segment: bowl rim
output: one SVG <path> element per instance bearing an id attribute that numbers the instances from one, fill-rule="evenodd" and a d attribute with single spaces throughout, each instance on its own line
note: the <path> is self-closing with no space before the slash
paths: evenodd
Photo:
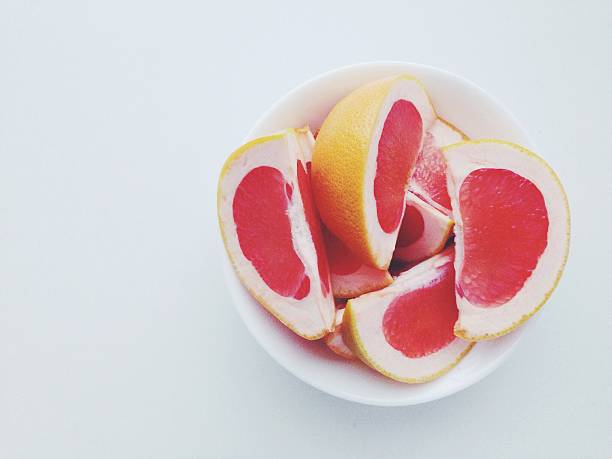
<path id="1" fill-rule="evenodd" d="M 516 336 L 515 340 L 493 359 L 478 370 L 474 371 L 471 376 L 439 392 L 426 395 L 417 400 L 393 400 L 361 396 L 348 392 L 344 392 L 332 385 L 325 384 L 313 379 L 307 371 L 302 371 L 300 367 L 287 364 L 282 353 L 270 346 L 261 338 L 243 308 L 239 307 L 240 300 L 234 290 L 230 288 L 230 295 L 235 308 L 249 332 L 255 340 L 278 365 L 301 381 L 322 392 L 341 399 L 366 405 L 386 407 L 412 406 L 444 398 L 459 392 L 481 381 L 501 365 L 517 347 L 527 329 L 538 320 L 538 314 L 527 323 L 512 333 Z M 502 102 L 479 86 L 466 78 L 449 71 L 430 65 L 405 61 L 367 61 L 338 67 L 310 77 L 290 90 L 281 95 L 256 121 L 249 130 L 243 141 L 244 143 L 253 138 L 260 127 L 284 102 L 306 87 L 336 74 L 361 68 L 368 68 L 380 66 L 410 66 L 428 71 L 435 72 L 460 81 L 493 102 L 497 109 L 510 119 L 516 128 L 527 140 L 527 147 L 537 150 L 535 143 L 524 127 Z M 224 250 L 220 249 L 222 253 L 224 274 L 227 282 L 228 276 L 236 276 Z"/>

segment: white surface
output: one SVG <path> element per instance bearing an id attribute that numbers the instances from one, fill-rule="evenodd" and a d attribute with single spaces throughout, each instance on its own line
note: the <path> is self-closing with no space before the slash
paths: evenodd
<path id="1" fill-rule="evenodd" d="M 228 260 L 225 264 L 227 284 L 241 317 L 255 338 L 274 359 L 302 380 L 326 392 L 346 399 L 368 404 L 389 406 L 412 405 L 442 398 L 470 386 L 489 374 L 507 358 L 524 332 L 533 328 L 531 324 L 500 339 L 479 344 L 448 374 L 428 384 L 409 385 L 390 381 L 361 364 L 341 361 L 330 354 L 320 342 L 302 342 L 270 316 L 248 293 L 241 285 Z M 424 84 L 439 115 L 462 128 L 470 138 L 499 138 L 515 142 L 532 149 L 537 149 L 528 136 L 507 110 L 481 89 L 462 78 L 441 70 L 418 64 L 377 62 L 350 66 L 328 72 L 300 85 L 278 101 L 261 117 L 247 136 L 251 138 L 276 132 L 290 126 L 310 125 L 315 131 L 322 123 L 322 114 L 353 89 L 380 78 L 404 73 L 415 76 Z"/>
<path id="2" fill-rule="evenodd" d="M 0 5 L 0 363 L 0 458 L 154 457 L 167 458 L 388 457 L 607 457 L 612 444 L 610 255 L 612 142 L 610 137 L 611 3 L 604 1 L 562 5 L 558 2 L 450 3 L 443 10 L 431 2 L 400 6 L 336 6 L 315 2 L 277 7 L 255 1 L 243 9 L 224 1 L 213 9 L 202 2 L 43 2 L 3 1 Z M 303 384 L 270 359 L 244 328 L 224 288 L 214 207 L 216 176 L 226 154 L 236 147 L 263 109 L 302 80 L 340 65 L 376 59 L 393 59 L 425 62 L 464 75 L 498 97 L 520 119 L 565 183 L 573 213 L 572 247 L 566 273 L 557 291 L 509 360 L 486 380 L 452 397 L 426 405 L 396 409 L 367 407 L 335 399 Z"/>

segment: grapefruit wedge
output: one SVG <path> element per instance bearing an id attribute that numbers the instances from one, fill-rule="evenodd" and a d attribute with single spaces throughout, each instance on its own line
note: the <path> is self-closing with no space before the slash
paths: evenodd
<path id="1" fill-rule="evenodd" d="M 437 118 L 431 127 L 425 138 L 423 147 L 417 159 L 414 173 L 409 183 L 410 192 L 407 193 L 406 208 L 400 229 L 394 255 L 394 260 L 409 262 L 419 261 L 440 252 L 444 247 L 451 233 L 453 222 L 450 216 L 450 200 L 446 187 L 446 163 L 439 148 L 462 140 L 466 138 L 464 134 L 446 121 Z"/>
<path id="2" fill-rule="evenodd" d="M 495 140 L 482 140 L 451 145 L 443 150 L 448 167 L 448 186 L 455 223 L 456 260 L 455 265 L 457 274 L 456 285 L 459 316 L 455 328 L 455 335 L 470 340 L 486 340 L 506 334 L 523 323 L 537 311 L 549 297 L 559 281 L 568 255 L 570 227 L 570 217 L 568 203 L 563 187 L 555 173 L 541 158 L 524 148 L 511 143 Z"/>
<path id="3" fill-rule="evenodd" d="M 335 310 L 323 238 L 303 157 L 303 131 L 288 130 L 281 133 L 259 138 L 242 146 L 229 157 L 221 172 L 218 193 L 218 213 L 221 230 L 226 249 L 239 278 L 255 299 L 295 333 L 307 339 L 317 339 L 332 330 Z"/>
<path id="4" fill-rule="evenodd" d="M 458 313 L 455 299 L 453 257 L 454 250 L 450 248 L 404 272 L 389 286 L 382 290 L 370 293 L 348 301 L 343 320 L 343 336 L 345 342 L 362 361 L 385 376 L 405 383 L 421 383 L 437 378 L 456 365 L 474 344 L 457 338 L 452 332 Z"/>
<path id="5" fill-rule="evenodd" d="M 405 212 L 400 229 L 393 258 L 405 262 L 419 261 L 438 253 L 443 249 L 452 232 L 453 224 L 452 219 L 412 193 L 408 192 Z"/>
<path id="6" fill-rule="evenodd" d="M 423 136 L 435 120 L 436 116 L 423 86 L 411 76 L 397 76 L 375 81 L 357 89 L 340 101 L 331 111 L 324 121 L 317 135 L 312 164 L 312 182 L 314 195 L 323 223 L 334 234 L 361 260 L 379 269 L 387 269 L 391 259 L 405 206 L 405 192 L 417 158 L 422 146 Z"/>
<path id="7" fill-rule="evenodd" d="M 409 190 L 434 207 L 446 214 L 450 214 L 451 205 L 446 182 L 446 164 L 441 151 L 442 147 L 468 139 L 462 132 L 448 122 L 438 118 L 434 123 L 425 137 L 423 147 L 417 159 L 415 170 L 409 185 Z"/>
<path id="8" fill-rule="evenodd" d="M 332 292 L 335 297 L 344 299 L 353 298 L 365 293 L 383 288 L 390 284 L 393 280 L 388 271 L 375 268 L 365 264 L 358 258 L 336 237 L 324 228 L 323 230 L 331 277 Z"/>
<path id="9" fill-rule="evenodd" d="M 346 359 L 354 359 L 355 356 L 349 347 L 344 342 L 342 334 L 342 324 L 344 312 L 344 309 L 339 309 L 336 311 L 335 322 L 335 328 L 333 332 L 325 336 L 324 341 L 328 348 L 337 355 Z"/>

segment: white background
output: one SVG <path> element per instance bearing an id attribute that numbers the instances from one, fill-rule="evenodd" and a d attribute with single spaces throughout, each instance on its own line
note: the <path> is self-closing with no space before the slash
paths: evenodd
<path id="1" fill-rule="evenodd" d="M 306 2 L 292 3 L 175 1 L 1 1 L 0 8 L 0 458 L 198 458 L 609 457 L 612 446 L 612 277 L 611 210 L 612 5 L 609 1 L 553 2 L 406 2 Z M 272 361 L 255 343 L 238 317 L 223 284 L 215 206 L 216 178 L 225 156 L 236 147 L 255 120 L 276 99 L 303 80 L 335 67 L 368 60 L 403 60 L 431 64 L 469 78 L 503 101 L 525 126 L 566 185 L 573 214 L 572 249 L 564 278 L 532 329 L 505 365 L 479 384 L 449 398 L 421 406 L 391 409 L 366 407 L 335 399 L 303 384 Z"/>

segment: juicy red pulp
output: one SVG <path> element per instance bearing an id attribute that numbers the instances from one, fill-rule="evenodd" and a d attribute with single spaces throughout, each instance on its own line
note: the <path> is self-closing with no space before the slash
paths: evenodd
<path id="1" fill-rule="evenodd" d="M 415 206 L 407 205 L 403 219 L 400 228 L 396 245 L 399 247 L 407 247 L 420 239 L 424 231 L 424 220 L 420 211 Z"/>
<path id="2" fill-rule="evenodd" d="M 310 280 L 301 261 L 293 247 L 291 225 L 288 214 L 288 206 L 293 194 L 291 185 L 287 183 L 279 170 L 268 166 L 260 166 L 247 173 L 238 186 L 233 201 L 233 214 L 240 247 L 244 255 L 252 264 L 266 284 L 279 295 L 301 299 L 307 296 L 310 290 Z"/>
<path id="3" fill-rule="evenodd" d="M 450 210 L 451 206 L 450 197 L 447 190 L 446 177 L 446 163 L 440 150 L 434 143 L 433 136 L 429 133 L 426 134 L 422 150 L 419 154 L 416 163 L 414 172 L 411 181 L 411 190 L 425 200 L 430 199 L 444 208 Z"/>
<path id="4" fill-rule="evenodd" d="M 472 171 L 464 180 L 460 188 L 459 197 L 459 205 L 463 226 L 463 236 L 464 256 L 457 287 L 459 294 L 465 297 L 473 304 L 483 307 L 495 307 L 506 303 L 519 292 L 535 268 L 540 257 L 546 247 L 549 222 L 547 209 L 542 193 L 531 181 L 509 170 L 488 168 Z"/>
<path id="5" fill-rule="evenodd" d="M 432 282 L 421 288 L 404 294 L 394 299 L 388 307 L 383 316 L 383 331 L 386 341 L 394 348 L 410 358 L 420 358 L 436 352 L 450 343 L 455 339 L 453 328 L 458 316 L 454 286 L 454 270 L 452 261 L 437 269 L 437 276 Z"/>
<path id="6" fill-rule="evenodd" d="M 422 119 L 414 104 L 406 100 L 398 100 L 393 105 L 385 121 L 378 145 L 376 172 L 374 183 L 374 196 L 376 201 L 377 215 L 380 226 L 387 233 L 392 233 L 400 223 L 404 210 L 406 185 L 414 166 L 422 142 Z"/>
<path id="7" fill-rule="evenodd" d="M 345 245 L 328 230 L 324 230 L 324 234 L 329 264 L 329 268 L 332 273 L 338 275 L 348 275 L 358 270 L 362 263 Z"/>

